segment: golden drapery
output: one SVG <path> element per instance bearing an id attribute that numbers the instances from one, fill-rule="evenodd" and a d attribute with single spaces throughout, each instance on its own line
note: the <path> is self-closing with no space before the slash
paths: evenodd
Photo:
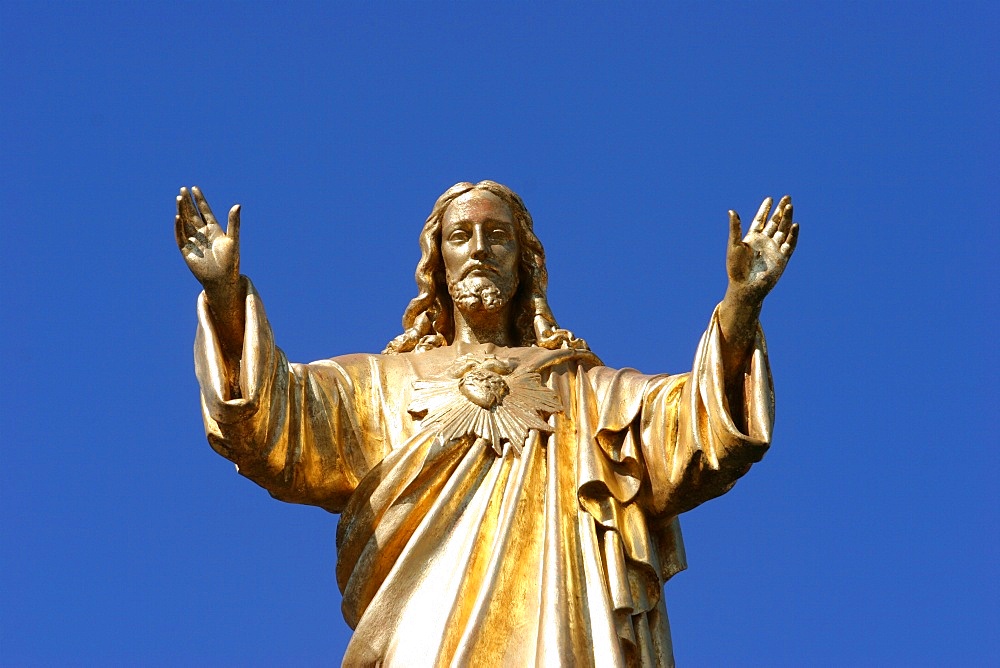
<path id="1" fill-rule="evenodd" d="M 341 515 L 337 538 L 337 573 L 346 621 L 355 631 L 344 658 L 344 665 L 494 665 L 655 666 L 674 665 L 662 584 L 686 566 L 677 515 L 727 491 L 768 449 L 774 406 L 763 335 L 759 333 L 742 389 L 725 389 L 715 314 L 699 345 L 691 374 L 652 376 L 604 367 L 591 352 L 456 344 L 425 352 L 394 355 L 349 355 L 305 365 L 289 363 L 274 341 L 260 298 L 249 283 L 239 397 L 230 397 L 218 342 L 202 296 L 195 352 L 206 429 L 211 446 L 279 500 L 316 505 Z M 422 428 L 420 414 L 410 412 L 416 382 L 440 377 L 459 355 L 494 356 L 535 375 L 558 396 L 561 408 L 548 418 L 549 431 L 532 428 L 522 448 L 505 445 L 500 455 L 474 434 L 445 440 L 435 428 Z M 742 406 L 731 413 L 727 401 L 742 394 Z"/>

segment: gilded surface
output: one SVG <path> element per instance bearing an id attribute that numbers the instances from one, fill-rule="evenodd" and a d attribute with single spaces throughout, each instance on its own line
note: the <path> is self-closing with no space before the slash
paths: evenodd
<path id="1" fill-rule="evenodd" d="M 546 302 L 544 255 L 521 199 L 498 183 L 457 184 L 438 199 L 421 235 L 423 256 L 417 269 L 418 295 L 404 313 L 404 331 L 380 354 L 353 354 L 307 364 L 290 364 L 276 344 L 260 296 L 239 270 L 239 207 L 233 207 L 224 233 L 198 190 L 181 190 L 176 221 L 177 244 L 205 290 L 199 302 L 195 356 L 206 432 L 211 446 L 279 500 L 317 505 L 341 515 L 337 536 L 337 572 L 345 618 L 354 630 L 344 665 L 673 666 L 663 584 L 686 565 L 677 515 L 725 492 L 768 450 L 774 409 L 766 347 L 757 320 L 763 298 L 776 282 L 794 249 L 798 231 L 787 197 L 774 210 L 766 199 L 744 238 L 737 215 L 730 211 L 729 289 L 708 323 L 689 374 L 653 376 L 607 368 L 572 332 L 559 328 Z"/>

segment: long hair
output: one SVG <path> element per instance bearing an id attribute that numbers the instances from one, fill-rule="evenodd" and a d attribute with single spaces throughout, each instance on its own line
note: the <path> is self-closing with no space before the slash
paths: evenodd
<path id="1" fill-rule="evenodd" d="M 492 193 L 508 205 L 513 215 L 519 245 L 519 284 L 512 301 L 513 334 L 518 346 L 537 345 L 548 349 L 569 348 L 588 349 L 584 340 L 575 338 L 571 332 L 558 327 L 547 302 L 547 273 L 543 247 L 533 231 L 533 221 L 521 198 L 506 186 L 489 180 L 477 183 L 461 182 L 446 190 L 437 200 L 420 233 L 421 256 L 415 272 L 418 294 L 406 308 L 402 321 L 404 332 L 389 342 L 383 353 L 390 354 L 413 351 L 420 352 L 450 344 L 454 337 L 453 303 L 447 287 L 444 264 L 441 253 L 441 233 L 443 217 L 449 205 L 457 198 L 473 190 L 482 190 Z"/>

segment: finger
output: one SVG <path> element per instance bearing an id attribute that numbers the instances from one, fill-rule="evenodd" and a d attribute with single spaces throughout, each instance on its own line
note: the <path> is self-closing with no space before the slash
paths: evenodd
<path id="1" fill-rule="evenodd" d="M 175 240 L 179 248 L 183 250 L 186 243 L 187 234 L 185 232 L 184 222 L 179 214 L 175 216 L 175 224 L 174 228 L 175 236 Z M 179 202 L 178 207 L 179 209 Z"/>
<path id="2" fill-rule="evenodd" d="M 751 227 L 752 230 L 763 230 L 764 227 L 773 202 L 772 198 L 769 197 L 765 198 L 753 220 Z"/>
<path id="3" fill-rule="evenodd" d="M 240 230 L 240 221 L 241 205 L 236 204 L 229 211 L 226 234 L 238 247 Z"/>
<path id="4" fill-rule="evenodd" d="M 198 230 L 203 224 L 202 218 L 198 213 L 193 204 L 190 193 L 187 188 L 181 188 L 180 194 L 177 198 L 177 204 L 178 214 L 181 218 L 184 228 L 184 235 L 186 238 Z"/>
<path id="5" fill-rule="evenodd" d="M 783 217 L 783 209 L 780 205 L 775 208 L 771 217 L 764 228 L 763 233 L 767 236 L 773 236 L 779 228 Z"/>
<path id="6" fill-rule="evenodd" d="M 741 221 L 739 216 L 733 209 L 728 211 L 730 226 L 730 238 L 729 236 L 730 245 L 738 245 L 742 243 L 742 234 Z"/>
<path id="7" fill-rule="evenodd" d="M 787 238 L 783 244 L 781 244 L 780 251 L 786 256 L 790 257 L 794 251 L 797 243 L 799 227 L 797 223 L 793 223 L 789 230 Z"/>
<path id="8" fill-rule="evenodd" d="M 788 196 L 784 196 L 780 205 L 782 213 L 782 218 L 778 230 L 786 235 L 787 235 L 791 226 L 793 223 L 793 206 Z"/>
<path id="9" fill-rule="evenodd" d="M 210 225 L 214 224 L 219 225 L 211 210 L 201 190 L 196 186 L 191 188 L 195 201 L 202 216 L 206 224 Z"/>

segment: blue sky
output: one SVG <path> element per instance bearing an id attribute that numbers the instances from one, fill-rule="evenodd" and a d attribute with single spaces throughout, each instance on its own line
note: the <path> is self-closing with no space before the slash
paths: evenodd
<path id="1" fill-rule="evenodd" d="M 396 333 L 413 285 L 419 227 L 438 194 L 457 181 L 493 178 L 523 195 L 549 256 L 550 300 L 558 321 L 586 339 L 608 364 L 655 372 L 687 371 L 700 333 L 725 289 L 726 209 L 735 208 L 748 222 L 763 196 L 791 193 L 802 229 L 798 251 L 762 314 L 776 386 L 777 422 L 771 453 L 731 492 L 682 518 L 690 566 L 665 589 L 680 665 L 987 665 L 1000 661 L 997 393 L 997 156 L 1000 143 L 999 11 L 993 3 L 511 4 L 486 8 L 457 3 L 3 3 L 0 7 L 0 174 L 5 187 L 0 337 L 7 371 L 0 391 L 4 464 L 0 472 L 0 660 L 11 665 L 199 664 L 322 665 L 339 661 L 348 636 L 333 575 L 336 518 L 319 509 L 281 504 L 235 472 L 204 442 L 191 354 L 198 288 L 172 242 L 173 199 L 180 185 L 200 185 L 218 212 L 242 202 L 243 267 L 263 296 L 280 346 L 296 361 L 381 349 Z"/>

